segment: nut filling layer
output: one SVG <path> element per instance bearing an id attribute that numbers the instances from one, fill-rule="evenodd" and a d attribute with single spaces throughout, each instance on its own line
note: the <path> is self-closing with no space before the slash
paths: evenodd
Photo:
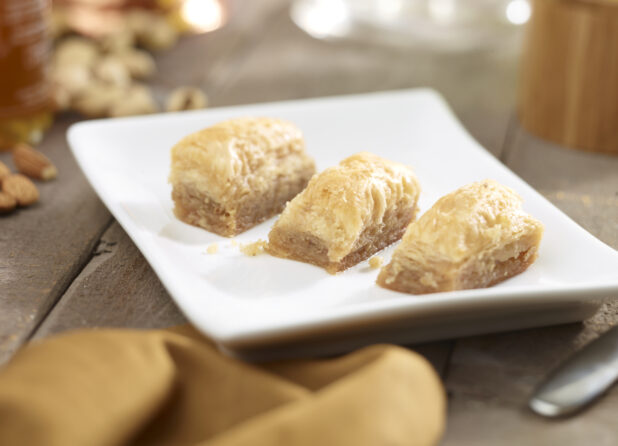
<path id="1" fill-rule="evenodd" d="M 486 287 L 496 284 L 524 271 L 535 261 L 543 232 L 543 225 L 521 209 L 521 198 L 514 191 L 492 180 L 487 180 L 467 185 L 441 198 L 423 215 L 408 227 L 401 243 L 394 251 L 391 262 L 382 269 L 376 281 L 382 287 L 414 294 L 420 294 Z"/>
<path id="2" fill-rule="evenodd" d="M 281 212 L 287 202 L 304 189 L 315 170 L 314 162 L 305 152 L 305 144 L 300 130 L 291 123 L 269 118 L 243 118 L 223 122 L 185 137 L 172 148 L 172 168 L 169 180 L 173 187 L 172 196 L 175 204 L 174 213 L 182 221 L 230 238 Z"/>

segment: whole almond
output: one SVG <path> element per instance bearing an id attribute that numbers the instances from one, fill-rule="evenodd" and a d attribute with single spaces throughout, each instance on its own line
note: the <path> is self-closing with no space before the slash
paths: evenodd
<path id="1" fill-rule="evenodd" d="M 16 199 L 12 196 L 4 192 L 0 192 L 0 214 L 5 214 L 10 212 L 15 209 L 17 203 Z"/>
<path id="2" fill-rule="evenodd" d="M 13 161 L 19 172 L 20 172 L 32 178 L 48 181 L 57 177 L 57 169 L 49 159 L 40 152 L 25 144 L 18 144 L 13 151 Z"/>
<path id="3" fill-rule="evenodd" d="M 5 177 L 11 174 L 11 172 L 9 168 L 4 163 L 0 161 L 0 180 Z"/>
<path id="4" fill-rule="evenodd" d="M 27 206 L 37 202 L 39 198 L 39 194 L 38 190 L 32 181 L 24 175 L 20 174 L 12 174 L 2 179 L 2 191 L 14 198 L 19 206 Z"/>

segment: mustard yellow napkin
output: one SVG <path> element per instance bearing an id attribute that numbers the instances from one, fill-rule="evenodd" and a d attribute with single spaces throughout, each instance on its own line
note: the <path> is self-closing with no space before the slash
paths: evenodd
<path id="1" fill-rule="evenodd" d="M 192 328 L 186 326 L 175 329 L 154 331 L 111 330 L 75 332 L 32 344 L 21 350 L 9 364 L 0 370 L 0 445 L 177 445 L 238 446 L 243 445 L 320 446 L 431 445 L 437 443 L 444 428 L 445 397 L 439 378 L 424 358 L 405 349 L 393 346 L 373 346 L 336 359 L 288 361 L 257 365 L 249 364 L 224 356 Z"/>

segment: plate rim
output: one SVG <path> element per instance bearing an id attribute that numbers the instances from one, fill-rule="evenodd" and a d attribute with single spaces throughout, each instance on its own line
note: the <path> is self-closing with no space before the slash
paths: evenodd
<path id="1" fill-rule="evenodd" d="M 274 338 L 291 336 L 303 332 L 319 331 L 353 321 L 376 319 L 376 316 L 386 318 L 396 315 L 401 318 L 409 316 L 420 309 L 418 304 L 411 305 L 404 299 L 388 299 L 389 305 L 375 309 L 368 313 L 358 304 L 353 308 L 347 308 L 346 314 L 324 315 L 320 318 L 290 325 L 282 324 L 276 327 L 251 329 L 229 334 L 211 321 L 205 323 L 203 318 L 185 308 L 184 298 L 176 292 L 173 278 L 168 278 L 168 273 L 161 264 L 150 257 L 157 255 L 142 236 L 130 227 L 132 223 L 117 209 L 113 200 L 98 183 L 96 178 L 88 173 L 90 169 L 86 162 L 85 150 L 77 140 L 82 138 L 81 134 L 89 132 L 92 128 L 163 120 L 214 111 L 223 113 L 239 109 L 247 110 L 309 103 L 321 103 L 362 100 L 374 97 L 393 97 L 425 95 L 438 102 L 449 114 L 453 122 L 479 154 L 490 160 L 500 168 L 508 171 L 519 184 L 531 193 L 573 225 L 593 243 L 618 255 L 614 249 L 597 238 L 582 227 L 504 164 L 472 137 L 444 98 L 436 91 L 430 88 L 413 88 L 365 93 L 233 105 L 202 110 L 84 121 L 73 124 L 67 129 L 67 138 L 72 153 L 90 185 L 142 254 L 182 313 L 200 330 L 222 345 L 232 349 L 234 345 L 253 345 L 262 347 Z M 618 293 L 618 278 L 615 283 L 582 282 L 576 286 L 567 285 L 544 289 L 537 289 L 533 286 L 492 293 L 490 288 L 433 294 L 426 298 L 432 300 L 433 307 L 449 304 L 448 296 L 470 294 L 473 299 L 461 299 L 457 304 L 465 306 L 473 306 L 501 299 L 517 299 L 519 303 L 533 299 L 538 299 L 540 295 L 547 299 L 581 296 L 584 292 L 589 300 L 609 297 L 610 293 Z M 389 290 L 384 290 L 398 297 L 410 295 Z M 333 307 L 328 311 L 338 313 L 343 308 Z"/>

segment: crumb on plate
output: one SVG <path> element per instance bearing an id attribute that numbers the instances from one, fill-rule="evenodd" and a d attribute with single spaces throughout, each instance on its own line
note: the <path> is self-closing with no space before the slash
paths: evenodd
<path id="1" fill-rule="evenodd" d="M 218 252 L 218 245 L 217 243 L 213 243 L 208 246 L 207 251 L 208 254 L 214 254 Z"/>
<path id="2" fill-rule="evenodd" d="M 260 239 L 255 242 L 240 245 L 240 251 L 244 254 L 248 256 L 256 256 L 265 252 L 265 250 L 267 243 L 266 241 Z"/>
<path id="3" fill-rule="evenodd" d="M 383 257 L 379 256 L 375 256 L 371 258 L 370 258 L 368 262 L 370 267 L 373 269 L 379 269 L 382 265 L 384 261 Z"/>

